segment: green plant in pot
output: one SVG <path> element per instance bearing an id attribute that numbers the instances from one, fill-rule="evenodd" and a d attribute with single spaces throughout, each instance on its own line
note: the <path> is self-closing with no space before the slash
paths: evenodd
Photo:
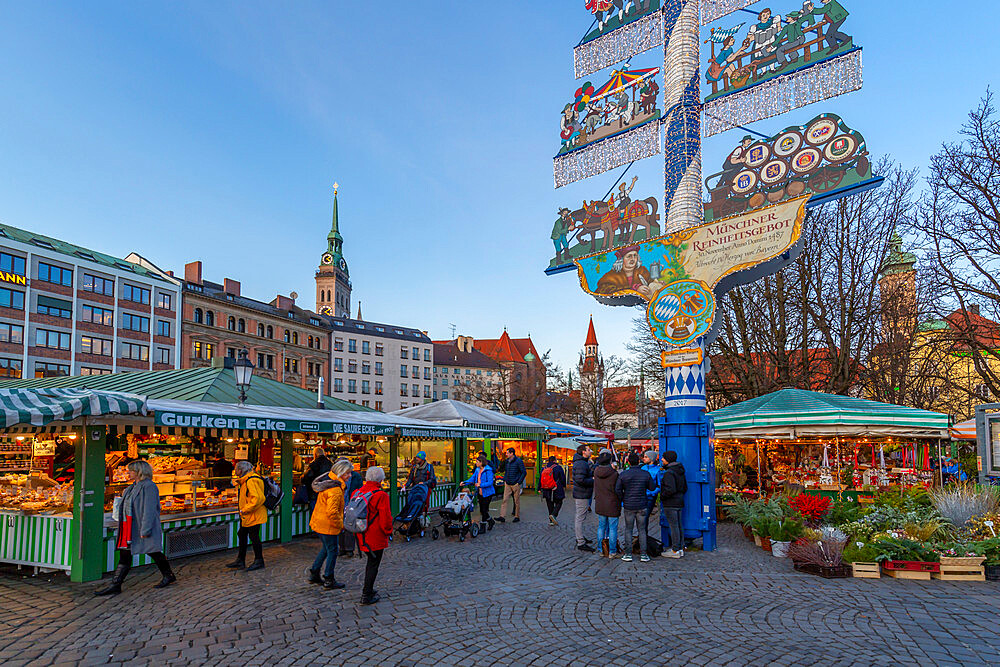
<path id="1" fill-rule="evenodd" d="M 772 555 L 779 557 L 786 557 L 789 544 L 796 539 L 802 536 L 804 529 L 804 525 L 800 520 L 792 519 L 771 519 L 768 524 L 768 535 L 771 541 Z"/>
<path id="2" fill-rule="evenodd" d="M 843 552 L 843 561 L 850 563 L 875 563 L 879 552 L 873 544 L 861 541 L 853 541 L 848 543 Z"/>
<path id="3" fill-rule="evenodd" d="M 873 545 L 877 552 L 876 562 L 883 563 L 890 561 L 923 562 L 939 562 L 939 554 L 928 545 L 905 538 L 887 537 L 876 541 Z"/>
<path id="4" fill-rule="evenodd" d="M 978 554 L 985 556 L 984 566 L 987 579 L 994 580 L 1000 580 L 1000 537 L 995 537 L 969 544 L 970 550 Z"/>
<path id="5" fill-rule="evenodd" d="M 758 537 L 761 542 L 769 538 L 768 530 L 771 519 L 763 515 L 757 515 L 752 517 L 750 524 L 753 533 Z"/>

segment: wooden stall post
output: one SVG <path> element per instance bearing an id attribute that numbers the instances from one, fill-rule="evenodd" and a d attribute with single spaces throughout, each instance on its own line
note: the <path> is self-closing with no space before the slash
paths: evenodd
<path id="1" fill-rule="evenodd" d="M 468 442 L 467 438 L 462 437 L 453 439 L 454 457 L 454 473 L 455 493 L 457 493 L 460 487 L 460 483 L 465 475 L 468 455 Z"/>
<path id="2" fill-rule="evenodd" d="M 292 432 L 280 432 L 280 484 L 283 494 L 280 506 L 280 541 L 283 543 L 291 541 L 293 533 L 292 503 L 293 499 L 293 460 L 294 454 Z"/>
<path id="3" fill-rule="evenodd" d="M 103 533 L 105 472 L 105 454 L 107 430 L 105 426 L 87 426 L 84 419 L 83 434 L 75 454 L 75 472 L 73 507 L 74 519 L 71 523 L 71 536 L 72 552 L 70 577 L 72 582 L 83 582 L 99 580 L 104 572 L 105 559 Z"/>

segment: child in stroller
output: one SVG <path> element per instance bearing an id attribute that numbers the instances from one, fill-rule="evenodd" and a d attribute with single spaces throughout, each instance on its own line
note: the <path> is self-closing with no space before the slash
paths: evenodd
<path id="1" fill-rule="evenodd" d="M 422 483 L 412 486 L 407 492 L 406 505 L 400 513 L 394 517 L 394 525 L 397 531 L 408 542 L 414 537 L 424 535 L 422 519 L 425 513 L 429 494 L 428 483 Z"/>
<path id="2" fill-rule="evenodd" d="M 462 487 L 460 493 L 438 511 L 443 520 L 431 530 L 432 539 L 437 540 L 442 534 L 446 536 L 458 536 L 460 541 L 464 541 L 466 533 L 475 539 L 479 532 L 479 524 L 471 520 L 471 511 L 473 507 L 472 495 L 467 487 Z"/>

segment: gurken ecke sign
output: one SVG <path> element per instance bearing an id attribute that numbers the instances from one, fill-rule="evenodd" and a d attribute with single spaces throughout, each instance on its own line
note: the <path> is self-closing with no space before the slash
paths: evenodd
<path id="1" fill-rule="evenodd" d="M 224 429 L 229 430 L 251 430 L 295 432 L 344 433 L 367 435 L 392 435 L 395 430 L 394 425 L 370 424 L 351 424 L 331 422 L 312 422 L 288 419 L 256 417 L 168 412 L 156 411 L 154 425 L 169 427 Z"/>
<path id="2" fill-rule="evenodd" d="M 641 243 L 587 256 L 575 260 L 582 288 L 600 301 L 620 305 L 636 305 L 647 302 L 647 320 L 655 337 L 674 347 L 684 347 L 702 337 L 712 328 L 716 307 L 715 290 L 723 279 L 740 271 L 761 265 L 788 252 L 800 238 L 808 195 L 748 213 L 662 236 Z"/>

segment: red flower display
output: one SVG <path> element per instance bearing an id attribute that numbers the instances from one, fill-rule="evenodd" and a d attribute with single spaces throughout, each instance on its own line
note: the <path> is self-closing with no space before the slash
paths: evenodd
<path id="1" fill-rule="evenodd" d="M 829 511 L 831 504 L 830 498 L 826 497 L 804 494 L 800 494 L 789 501 L 790 506 L 804 519 L 809 526 L 815 528 L 819 526 L 824 515 Z"/>

